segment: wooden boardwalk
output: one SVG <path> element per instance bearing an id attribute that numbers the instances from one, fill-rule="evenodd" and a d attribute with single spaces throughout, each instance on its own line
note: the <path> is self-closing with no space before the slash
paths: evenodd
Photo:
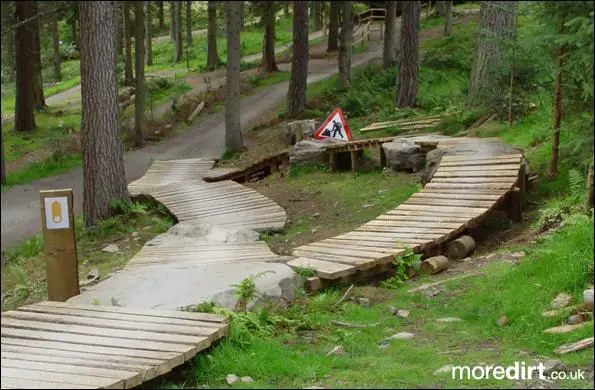
<path id="1" fill-rule="evenodd" d="M 285 210 L 271 200 L 254 190 L 230 180 L 208 183 L 202 179 L 215 173 L 228 173 L 226 170 L 211 169 L 214 163 L 212 160 L 196 159 L 160 161 L 154 162 L 143 177 L 129 185 L 129 189 L 132 195 L 146 194 L 151 196 L 169 209 L 171 213 L 175 215 L 180 222 L 207 223 L 225 228 L 248 228 L 254 230 L 279 230 L 284 227 L 287 219 Z"/>
<path id="2" fill-rule="evenodd" d="M 174 311 L 142 310 L 125 307 L 115 307 L 54 302 L 41 302 L 2 313 L 1 332 L 1 388 L 53 389 L 82 388 L 106 388 L 117 389 L 130 388 L 168 372 L 210 346 L 214 342 L 228 333 L 228 325 L 223 317 L 211 314 Z"/>
<path id="3" fill-rule="evenodd" d="M 484 157 L 477 153 L 444 156 L 431 180 L 421 192 L 415 194 L 401 205 L 352 231 L 334 237 L 295 248 L 292 254 L 298 258 L 286 263 L 293 267 L 311 268 L 317 275 L 316 285 L 320 285 L 320 280 L 333 281 L 371 270 L 385 271 L 396 255 L 404 253 L 407 248 L 420 252 L 430 248 L 434 248 L 460 235 L 473 223 L 479 222 L 490 211 L 500 205 L 516 185 L 524 192 L 524 171 L 521 153 L 488 155 Z M 440 141 L 440 148 L 464 147 L 465 138 Z M 488 147 L 493 140 L 487 140 Z"/>

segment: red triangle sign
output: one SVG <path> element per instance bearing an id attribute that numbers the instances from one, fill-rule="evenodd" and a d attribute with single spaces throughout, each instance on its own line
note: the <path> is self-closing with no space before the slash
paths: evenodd
<path id="1" fill-rule="evenodd" d="M 336 108 L 326 120 L 323 124 L 316 132 L 313 136 L 314 138 L 322 140 L 323 139 L 335 139 L 347 141 L 352 141 L 352 137 L 348 126 L 341 108 Z"/>

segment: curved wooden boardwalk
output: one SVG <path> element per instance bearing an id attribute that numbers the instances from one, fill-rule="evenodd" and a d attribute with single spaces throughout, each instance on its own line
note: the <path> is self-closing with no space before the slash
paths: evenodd
<path id="1" fill-rule="evenodd" d="M 470 151 L 461 154 L 447 155 L 443 157 L 432 179 L 421 192 L 415 194 L 401 205 L 350 232 L 327 239 L 298 247 L 293 250 L 293 255 L 299 257 L 287 263 L 293 267 L 311 268 L 320 279 L 334 280 L 391 263 L 395 256 L 404 253 L 408 247 L 419 252 L 446 242 L 460 235 L 473 223 L 479 222 L 492 210 L 502 203 L 508 194 L 516 185 L 525 187 L 522 182 L 524 173 L 521 162 L 523 157 L 521 153 L 484 155 Z M 439 142 L 438 147 L 446 149 L 456 147 L 465 152 L 465 142 L 469 139 L 450 139 Z M 487 140 L 483 144 L 488 148 L 491 140 Z"/>
<path id="2" fill-rule="evenodd" d="M 215 174 L 226 170 L 211 169 L 215 161 L 202 159 L 186 159 L 184 160 L 157 161 L 152 164 L 143 177 L 129 185 L 129 189 L 132 195 L 144 194 L 149 195 L 167 207 L 177 218 L 179 222 L 206 223 L 224 228 L 248 228 L 254 230 L 279 230 L 284 227 L 287 219 L 285 210 L 271 200 L 254 190 L 230 180 L 208 183 L 202 180 L 205 176 Z"/>

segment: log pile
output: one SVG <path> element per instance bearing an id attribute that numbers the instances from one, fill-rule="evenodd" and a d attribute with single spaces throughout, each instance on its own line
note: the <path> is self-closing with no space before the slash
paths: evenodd
<path id="1" fill-rule="evenodd" d="M 373 131 L 380 130 L 392 127 L 396 127 L 402 130 L 420 130 L 428 128 L 436 125 L 442 118 L 442 116 L 438 115 L 437 116 L 433 116 L 416 119 L 406 119 L 391 121 L 374 123 L 367 126 L 361 129 L 360 128 L 360 132 L 368 132 Z"/>

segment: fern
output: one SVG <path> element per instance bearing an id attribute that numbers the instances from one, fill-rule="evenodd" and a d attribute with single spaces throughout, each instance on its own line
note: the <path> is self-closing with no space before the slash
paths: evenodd
<path id="1" fill-rule="evenodd" d="M 569 183 L 569 195 L 573 201 L 580 202 L 583 197 L 585 186 L 585 181 L 583 176 L 579 171 L 575 169 L 571 169 L 568 173 L 569 175 L 568 179 Z"/>
<path id="2" fill-rule="evenodd" d="M 393 262 L 395 275 L 389 278 L 381 283 L 383 287 L 391 289 L 397 288 L 403 285 L 404 281 L 408 279 L 407 273 L 407 269 L 422 258 L 423 254 L 415 254 L 411 248 L 407 248 L 404 254 L 400 256 L 395 256 Z"/>

